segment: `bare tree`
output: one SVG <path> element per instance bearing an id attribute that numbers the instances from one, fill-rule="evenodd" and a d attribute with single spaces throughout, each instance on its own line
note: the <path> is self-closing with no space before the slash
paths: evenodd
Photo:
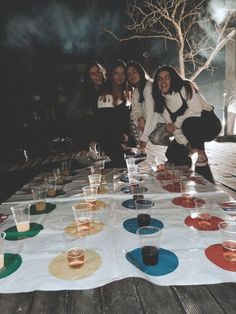
<path id="1" fill-rule="evenodd" d="M 127 12 L 130 22 L 125 26 L 128 31 L 128 36 L 120 39 L 112 30 L 106 27 L 105 31 L 121 42 L 128 41 L 134 39 L 152 39 L 159 38 L 176 43 L 178 65 L 179 71 L 182 76 L 188 76 L 193 80 L 204 70 L 212 67 L 212 62 L 215 57 L 228 41 L 232 39 L 235 34 L 235 30 L 232 26 L 232 22 L 235 18 L 235 11 L 224 8 L 221 16 L 221 20 L 215 20 L 209 10 L 209 1 L 204 0 L 127 0 Z M 222 3 L 223 0 L 217 0 Z"/>

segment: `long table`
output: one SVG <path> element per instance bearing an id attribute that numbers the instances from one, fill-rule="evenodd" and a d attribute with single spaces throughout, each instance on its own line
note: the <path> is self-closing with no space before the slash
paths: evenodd
<path id="1" fill-rule="evenodd" d="M 175 312 L 184 312 L 201 311 L 210 312 L 214 310 L 218 313 L 233 311 L 235 303 L 234 299 L 229 297 L 235 288 L 236 276 L 235 272 L 223 270 L 207 259 L 204 253 L 206 248 L 213 244 L 220 243 L 219 231 L 199 231 L 185 225 L 185 219 L 188 214 L 187 210 L 172 203 L 173 198 L 178 197 L 180 193 L 171 193 L 165 190 L 156 178 L 156 174 L 150 171 L 141 175 L 147 189 L 145 197 L 153 200 L 154 204 L 150 211 L 152 217 L 162 222 L 164 226 L 161 241 L 161 247 L 174 253 L 178 260 L 178 267 L 168 274 L 161 276 L 151 276 L 141 270 L 126 258 L 127 254 L 139 246 L 137 235 L 124 229 L 124 222 L 137 216 L 135 210 L 125 208 L 123 202 L 132 197 L 124 193 L 120 189 L 128 184 L 119 179 L 114 181 L 114 170 L 117 176 L 117 170 L 106 169 L 104 194 L 99 194 L 98 199 L 106 205 L 96 213 L 104 224 L 103 230 L 86 238 L 86 248 L 97 253 L 101 261 L 101 265 L 89 276 L 81 279 L 73 280 L 61 279 L 50 273 L 49 267 L 56 256 L 60 255 L 65 249 L 65 228 L 73 222 L 72 204 L 85 200 L 81 192 L 81 187 L 88 184 L 88 177 L 89 169 L 81 169 L 77 174 L 70 178 L 72 182 L 65 185 L 65 194 L 47 201 L 56 205 L 56 209 L 47 214 L 31 216 L 31 221 L 44 227 L 35 237 L 16 241 L 6 241 L 7 252 L 18 254 L 22 257 L 22 263 L 18 270 L 6 278 L 1 279 L 0 292 L 5 294 L 1 295 L 1 304 L 10 309 L 16 308 L 20 303 L 27 313 L 27 308 L 38 307 L 46 312 L 50 310 L 45 291 L 51 291 L 50 298 L 58 300 L 56 306 L 58 312 L 73 312 L 76 307 L 78 312 L 101 312 L 108 313 L 124 311 L 131 312 L 155 312 L 159 310 L 168 313 L 175 308 Z M 195 196 L 200 198 L 205 196 L 219 201 L 227 199 L 227 195 L 201 177 L 202 184 L 194 184 Z M 19 191 L 0 207 L 0 212 L 9 213 L 11 203 L 31 201 L 31 195 L 23 191 Z M 9 216 L 1 227 L 1 232 L 14 225 L 13 217 Z M 214 214 L 222 219 L 230 218 L 216 205 L 214 209 Z M 34 178 L 32 184 L 38 184 L 41 176 Z M 8 304 L 14 295 L 18 303 Z M 72 238 L 72 244 L 76 244 L 76 237 Z M 225 296 L 222 306 L 222 292 Z M 29 296 L 34 296 L 34 300 L 30 301 Z M 71 301 L 64 304 L 65 298 Z M 205 299 L 209 300 L 206 305 Z M 31 292 L 37 290 L 41 292 Z"/>

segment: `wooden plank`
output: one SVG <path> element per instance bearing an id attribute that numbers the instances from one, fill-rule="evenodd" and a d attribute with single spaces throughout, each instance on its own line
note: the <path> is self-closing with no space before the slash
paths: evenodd
<path id="1" fill-rule="evenodd" d="M 137 292 L 133 283 L 134 279 L 130 278 L 125 279 L 113 282 L 100 288 L 101 294 L 102 313 L 107 314 L 133 313 L 139 314 L 144 313 L 142 305 L 140 302 Z"/>
<path id="2" fill-rule="evenodd" d="M 98 289 L 93 289 L 77 291 L 67 291 L 66 307 L 65 308 L 64 312 L 62 311 L 56 313 L 71 313 L 71 314 L 75 313 L 82 314 L 86 313 L 93 314 L 103 313 L 101 299 L 100 292 L 100 288 L 96 288 Z"/>
<path id="3" fill-rule="evenodd" d="M 45 291 L 35 291 L 33 297 L 33 301 L 30 310 L 26 314 L 42 313 L 46 314 L 53 313 L 66 313 L 65 308 L 66 310 L 67 304 L 67 292 L 65 291 L 49 291 L 51 292 Z"/>
<path id="4" fill-rule="evenodd" d="M 235 314 L 236 312 L 236 284 L 234 283 L 226 283 L 228 284 L 209 285 L 208 288 L 210 292 L 214 297 L 222 309 L 222 312 L 230 314 Z"/>
<path id="5" fill-rule="evenodd" d="M 174 313 L 176 314 L 184 312 L 181 304 L 178 299 L 173 292 L 172 287 L 166 287 L 155 285 L 143 279 L 139 278 L 134 278 L 133 281 L 136 287 L 139 298 L 141 302 L 144 313 L 163 313 L 170 314 Z"/>
<path id="6" fill-rule="evenodd" d="M 174 286 L 173 289 L 178 297 L 185 311 L 185 313 L 193 314 L 208 313 L 221 314 L 226 313 L 222 308 L 219 303 L 218 303 L 205 285 L 200 285 L 202 286 Z"/>
<path id="7" fill-rule="evenodd" d="M 33 292 L 29 292 L 31 293 L 27 293 L 7 294 L 0 294 L 0 313 L 4 313 L 8 314 L 15 313 L 31 313 L 31 305 L 33 301 Z"/>

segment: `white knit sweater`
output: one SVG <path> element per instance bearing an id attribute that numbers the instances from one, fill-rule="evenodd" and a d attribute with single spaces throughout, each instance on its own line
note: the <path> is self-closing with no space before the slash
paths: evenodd
<path id="1" fill-rule="evenodd" d="M 154 101 L 152 95 L 152 83 L 151 81 L 147 81 L 143 91 L 144 99 L 144 100 L 141 104 L 139 101 L 139 93 L 138 88 L 135 88 L 132 97 L 131 104 L 132 102 L 131 118 L 137 126 L 138 124 L 138 118 L 143 117 L 146 121 L 144 130 L 142 134 L 140 136 L 140 140 L 144 142 L 148 142 L 148 138 L 150 134 L 155 128 L 158 122 L 162 122 L 163 123 L 164 121 L 162 117 L 159 113 L 155 112 L 154 111 Z"/>
<path id="2" fill-rule="evenodd" d="M 212 111 L 212 105 L 208 104 L 204 97 L 199 93 L 193 90 L 193 95 L 191 99 L 187 100 L 188 107 L 184 113 L 184 114 L 178 117 L 175 122 L 176 129 L 173 135 L 178 143 L 186 145 L 189 142 L 182 132 L 182 124 L 185 119 L 191 117 L 200 117 L 203 109 L 208 111 Z M 183 102 L 179 93 L 172 92 L 172 94 L 162 95 L 165 97 L 166 105 L 171 112 L 175 112 L 181 107 Z M 166 123 L 173 123 L 170 117 L 170 115 L 166 108 L 165 108 L 162 115 Z M 180 91 L 183 98 L 186 99 L 187 97 L 186 92 L 184 86 Z"/>

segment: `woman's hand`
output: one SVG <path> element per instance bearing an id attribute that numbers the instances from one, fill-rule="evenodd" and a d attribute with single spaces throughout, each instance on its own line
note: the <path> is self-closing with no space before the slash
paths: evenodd
<path id="1" fill-rule="evenodd" d="M 170 133 L 174 133 L 175 129 L 176 131 L 176 125 L 175 127 L 174 123 L 173 123 L 166 124 L 166 128 L 165 126 L 166 131 Z"/>
<path id="2" fill-rule="evenodd" d="M 129 138 L 129 136 L 125 133 L 122 134 L 124 140 L 122 141 L 125 143 L 127 143 Z"/>
<path id="3" fill-rule="evenodd" d="M 140 141 L 140 150 L 144 151 L 146 147 L 146 145 L 147 143 L 142 141 Z"/>
<path id="4" fill-rule="evenodd" d="M 138 124 L 137 129 L 141 131 L 143 133 L 145 126 L 145 119 L 142 117 L 141 116 L 138 120 Z"/>

